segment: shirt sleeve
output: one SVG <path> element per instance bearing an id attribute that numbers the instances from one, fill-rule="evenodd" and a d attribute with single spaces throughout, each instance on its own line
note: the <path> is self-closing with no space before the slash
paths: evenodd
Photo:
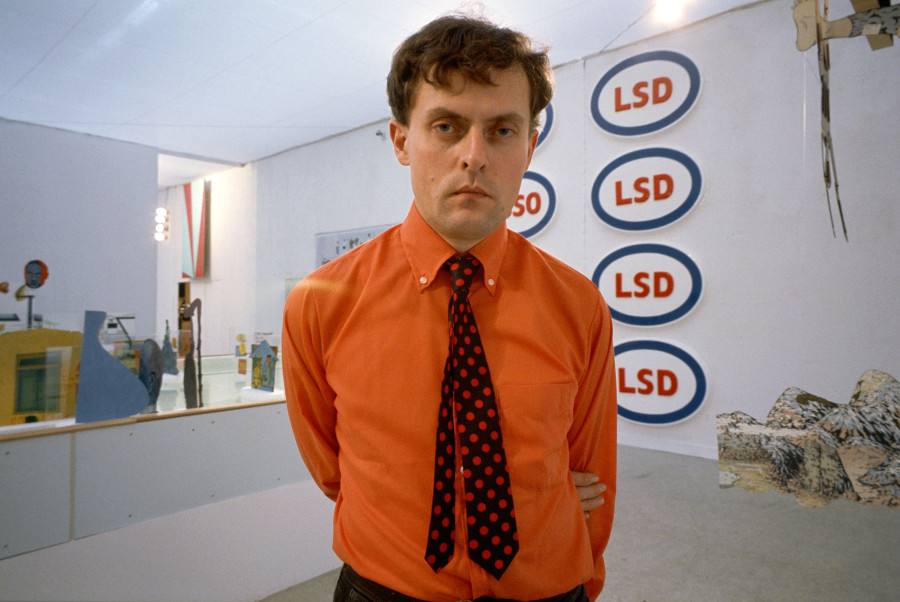
<path id="1" fill-rule="evenodd" d="M 592 601 L 599 595 L 605 580 L 605 569 L 603 556 L 609 537 L 613 520 L 616 484 L 617 409 L 614 356 L 612 341 L 612 324 L 609 310 L 598 291 L 599 302 L 592 323 L 587 352 L 589 358 L 575 401 L 573 423 L 568 435 L 572 470 L 594 473 L 607 488 L 604 494 L 604 504 L 590 513 L 587 524 L 589 530 L 594 562 L 594 576 L 586 585 L 587 593 Z"/>
<path id="2" fill-rule="evenodd" d="M 332 500 L 336 500 L 340 487 L 340 471 L 338 463 L 338 446 L 335 429 L 336 415 L 334 404 L 335 394 L 328 384 L 325 372 L 322 329 L 317 303 L 314 281 L 308 279 L 301 282 L 289 295 L 284 312 L 282 339 L 283 370 L 286 393 L 286 404 L 293 432 L 301 455 L 311 475 L 322 491 Z"/>

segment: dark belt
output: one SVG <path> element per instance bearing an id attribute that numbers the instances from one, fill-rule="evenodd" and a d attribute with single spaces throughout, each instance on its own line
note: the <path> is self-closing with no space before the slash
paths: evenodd
<path id="1" fill-rule="evenodd" d="M 374 602 L 428 602 L 419 599 L 404 595 L 359 575 L 349 565 L 345 564 L 339 578 L 339 583 L 343 581 L 368 597 Z M 584 585 L 580 585 L 571 591 L 555 596 L 533 601 L 534 602 L 579 602 L 587 599 L 584 590 Z M 478 597 L 473 602 L 519 602 L 514 600 L 485 597 Z M 343 602 L 336 598 L 334 602 Z"/>

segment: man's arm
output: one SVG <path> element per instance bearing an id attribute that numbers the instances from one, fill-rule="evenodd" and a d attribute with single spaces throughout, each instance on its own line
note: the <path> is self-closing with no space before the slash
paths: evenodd
<path id="1" fill-rule="evenodd" d="M 605 575 L 603 556 L 612 526 L 616 486 L 616 443 L 617 411 L 614 354 L 612 342 L 612 325 L 609 311 L 598 290 L 598 306 L 591 325 L 590 337 L 586 351 L 588 355 L 586 368 L 581 380 L 575 402 L 573 420 L 568 436 L 570 455 L 570 468 L 573 472 L 573 483 L 579 473 L 590 473 L 588 477 L 578 476 L 581 485 L 576 484 L 583 508 L 588 514 L 586 521 L 591 540 L 595 569 L 593 578 L 586 584 L 588 596 L 592 599 L 596 598 L 603 586 Z"/>
<path id="2" fill-rule="evenodd" d="M 323 492 L 332 500 L 336 500 L 340 487 L 340 472 L 338 464 L 338 445 L 335 432 L 336 414 L 334 407 L 334 393 L 327 383 L 324 366 L 322 340 L 313 281 L 305 280 L 291 292 L 285 306 L 282 336 L 283 369 L 286 394 L 286 404 L 295 438 L 302 457 L 311 475 Z"/>

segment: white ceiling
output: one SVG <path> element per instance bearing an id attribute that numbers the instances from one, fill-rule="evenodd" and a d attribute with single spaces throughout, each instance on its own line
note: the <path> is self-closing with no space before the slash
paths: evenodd
<path id="1" fill-rule="evenodd" d="M 554 67 L 750 3 L 736 0 L 689 0 L 682 21 L 672 24 L 656 20 L 653 7 L 664 0 L 487 0 L 476 2 L 441 0 L 0 0 L 0 118 L 42 125 L 146 145 L 160 150 L 160 187 L 180 184 L 230 166 L 248 162 L 390 117 L 383 87 L 393 50 L 406 37 L 433 18 L 457 9 L 479 12 L 501 24 L 524 31 L 549 46 Z"/>

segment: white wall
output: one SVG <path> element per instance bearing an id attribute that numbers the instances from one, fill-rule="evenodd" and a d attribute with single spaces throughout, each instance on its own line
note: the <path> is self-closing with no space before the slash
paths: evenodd
<path id="1" fill-rule="evenodd" d="M 274 333 L 269 342 L 280 340 L 282 310 L 286 297 L 285 280 L 303 277 L 315 268 L 315 233 L 401 222 L 413 199 L 406 170 L 394 159 L 385 121 L 305 147 L 301 147 L 243 167 L 210 175 L 212 184 L 210 223 L 211 231 L 209 272 L 205 278 L 191 280 L 191 296 L 202 300 L 203 354 L 233 353 L 236 334 L 243 333 L 249 338 L 256 332 Z M 177 309 L 177 282 L 186 280 L 181 276 L 181 208 L 184 196 L 182 187 L 160 190 L 159 201 L 172 212 L 172 238 L 159 247 L 158 322 L 164 325 L 167 318 L 173 324 Z M 381 130 L 386 137 L 376 136 Z"/>
<path id="2" fill-rule="evenodd" d="M 156 251 L 152 233 L 156 198 L 157 152 L 152 148 L 44 127 L 0 120 L 0 193 L 3 215 L 0 232 L 3 250 L 0 256 L 0 281 L 9 281 L 10 294 L 0 296 L 0 313 L 17 313 L 24 320 L 27 314 L 26 301 L 16 302 L 13 293 L 24 281 L 23 272 L 26 262 L 37 258 L 47 263 L 49 275 L 45 284 L 34 292 L 34 311 L 65 329 L 82 331 L 85 309 L 136 314 L 135 324 L 125 326 L 134 334 L 153 334 L 156 311 Z"/>
<path id="3" fill-rule="evenodd" d="M 873 53 L 864 39 L 832 41 L 832 129 L 850 243 L 832 237 L 822 179 L 819 143 L 819 86 L 815 49 L 802 53 L 795 49 L 795 27 L 785 3 L 767 2 L 556 69 L 555 125 L 534 158 L 532 169 L 548 177 L 556 189 L 559 206 L 551 224 L 531 240 L 589 275 L 608 252 L 627 244 L 652 241 L 670 244 L 688 253 L 700 266 L 706 286 L 699 304 L 688 316 L 671 325 L 651 328 L 616 325 L 616 342 L 645 337 L 676 343 L 700 359 L 710 383 L 705 405 L 687 421 L 670 427 L 650 427 L 620 421 L 620 436 L 624 443 L 715 458 L 715 414 L 740 409 L 762 419 L 783 389 L 794 385 L 837 402 L 846 403 L 859 376 L 871 367 L 900 375 L 900 315 L 894 301 L 900 291 L 895 262 L 900 253 L 899 171 L 893 167 L 900 147 L 896 81 L 900 81 L 900 45 Z M 315 233 L 394 223 L 403 219 L 411 200 L 407 170 L 396 163 L 389 143 L 374 134 L 388 129 L 384 122 L 264 160 L 246 168 L 213 176 L 213 239 L 211 277 L 193 291 L 204 300 L 205 347 L 210 354 L 231 350 L 234 327 L 279 333 L 285 279 L 302 276 L 314 269 Z M 594 214 L 590 199 L 592 182 L 605 165 L 623 153 L 647 146 L 667 146 L 686 152 L 698 162 L 705 181 L 700 203 L 685 218 L 665 228 L 640 234 L 615 231 Z M 701 69 L 702 89 L 694 108 L 682 120 L 666 130 L 632 140 L 604 133 L 590 117 L 590 96 L 601 75 L 627 57 L 653 50 L 673 50 L 689 56 Z M 176 279 L 179 269 L 160 274 L 160 292 Z M 226 229 L 234 239 L 215 239 Z"/>
<path id="4" fill-rule="evenodd" d="M 675 341 L 693 352 L 705 365 L 710 383 L 706 406 L 686 422 L 669 428 L 651 428 L 620 421 L 620 438 L 634 445 L 716 457 L 715 414 L 739 409 L 763 420 L 781 391 L 793 385 L 840 403 L 848 402 L 858 378 L 869 368 L 900 374 L 900 313 L 896 309 L 900 280 L 897 276 L 900 172 L 895 166 L 900 146 L 897 83 L 900 79 L 900 46 L 873 52 L 863 38 L 832 41 L 831 100 L 832 130 L 849 243 L 832 236 L 823 184 L 820 147 L 820 90 L 815 49 L 802 54 L 794 46 L 796 30 L 786 3 L 772 2 L 722 16 L 685 30 L 588 60 L 585 67 L 588 94 L 604 72 L 626 57 L 648 50 L 668 49 L 686 54 L 698 64 L 703 84 L 695 108 L 672 128 L 633 141 L 606 135 L 588 119 L 586 134 L 587 180 L 591 182 L 604 164 L 629 149 L 661 145 L 683 150 L 696 159 L 706 180 L 700 203 L 687 217 L 655 233 L 634 236 L 614 231 L 588 212 L 587 268 L 591 271 L 609 249 L 646 240 L 671 244 L 689 253 L 699 264 L 706 282 L 702 299 L 690 315 L 673 325 L 655 328 L 618 326 L 615 340 L 649 337 Z"/>

